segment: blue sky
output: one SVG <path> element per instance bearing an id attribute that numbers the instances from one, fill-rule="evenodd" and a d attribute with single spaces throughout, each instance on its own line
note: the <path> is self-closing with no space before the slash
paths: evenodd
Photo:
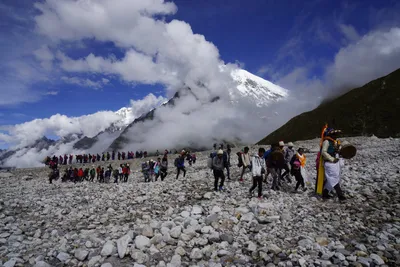
<path id="1" fill-rule="evenodd" d="M 332 87 L 344 87 L 352 85 L 344 78 L 343 82 L 334 83 L 329 79 L 341 80 L 340 74 L 328 75 L 327 69 L 335 69 L 336 59 L 339 52 L 352 45 L 357 46 L 363 37 L 374 32 L 385 32 L 400 25 L 400 2 L 393 0 L 337 1 L 323 0 L 309 1 L 287 0 L 231 0 L 228 5 L 227 0 L 175 0 L 177 11 L 174 15 L 154 15 L 158 19 L 185 21 L 190 25 L 194 33 L 201 34 L 218 48 L 221 59 L 226 63 L 236 63 L 251 72 L 279 84 L 296 93 L 305 87 L 322 90 Z M 48 65 L 48 61 L 42 61 L 34 53 L 44 46 L 48 47 L 53 59 L 60 51 L 70 59 L 77 60 L 87 57 L 91 53 L 96 56 L 106 58 L 112 57 L 117 60 L 122 60 L 127 50 L 113 40 L 98 41 L 101 35 L 98 31 L 81 38 L 60 37 L 53 32 L 46 35 L 34 19 L 43 12 L 34 7 L 34 2 L 48 3 L 53 1 L 7 0 L 0 3 L 0 78 L 4 81 L 0 86 L 0 94 L 3 99 L 0 103 L 0 125 L 13 125 L 39 118 L 46 118 L 58 113 L 70 116 L 79 116 L 96 112 L 100 110 L 117 110 L 124 106 L 129 106 L 131 99 L 138 100 L 150 93 L 166 96 L 165 83 L 156 81 L 144 84 L 123 78 L 118 73 L 88 72 L 81 70 L 77 72 L 68 71 L 55 63 Z M 368 81 L 380 73 L 374 70 L 358 74 L 355 85 Z M 393 64 L 384 64 L 383 72 L 394 70 Z"/>

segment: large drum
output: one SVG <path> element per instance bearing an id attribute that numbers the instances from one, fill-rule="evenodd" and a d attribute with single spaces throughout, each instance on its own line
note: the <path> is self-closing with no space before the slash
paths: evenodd
<path id="1" fill-rule="evenodd" d="M 354 157 L 356 155 L 357 151 L 356 147 L 351 144 L 347 142 L 343 142 L 341 148 L 339 152 L 340 156 L 345 159 L 350 159 Z"/>

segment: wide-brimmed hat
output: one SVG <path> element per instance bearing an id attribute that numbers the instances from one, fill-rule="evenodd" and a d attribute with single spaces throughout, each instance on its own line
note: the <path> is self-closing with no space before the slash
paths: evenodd
<path id="1" fill-rule="evenodd" d="M 295 145 L 291 142 L 290 142 L 286 145 L 289 147 L 293 147 Z"/>
<path id="2" fill-rule="evenodd" d="M 280 141 L 279 144 L 279 146 L 284 146 L 284 144 L 285 146 L 284 141 Z"/>

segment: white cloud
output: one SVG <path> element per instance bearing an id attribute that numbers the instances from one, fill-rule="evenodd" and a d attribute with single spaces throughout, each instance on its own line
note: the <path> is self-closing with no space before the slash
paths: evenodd
<path id="1" fill-rule="evenodd" d="M 393 28 L 386 31 L 374 31 L 362 37 L 359 41 L 341 49 L 336 55 L 333 64 L 327 68 L 326 78 L 328 83 L 334 88 L 353 87 L 359 86 L 379 77 L 386 75 L 400 67 L 400 28 Z"/>
<path id="2" fill-rule="evenodd" d="M 322 77 L 311 76 L 312 68 L 302 67 L 295 68 L 277 81 L 278 84 L 293 91 L 294 94 L 301 100 L 303 95 L 309 101 L 308 108 L 302 111 L 311 109 L 320 103 L 324 98 L 334 96 L 342 93 L 346 91 L 363 85 L 374 79 L 384 76 L 399 68 L 400 56 L 400 28 L 396 27 L 387 30 L 381 30 L 373 31 L 359 38 L 355 41 L 340 49 L 336 54 L 332 62 L 328 63 L 324 73 Z M 357 36 L 349 34 L 353 39 Z"/>
<path id="3" fill-rule="evenodd" d="M 110 126 L 110 124 L 122 118 L 111 111 L 101 111 L 93 114 L 79 117 L 69 117 L 59 114 L 54 115 L 49 118 L 42 119 L 38 119 L 8 127 L 7 132 L 9 134 L 0 136 L 0 140 L 13 144 L 14 144 L 14 148 L 21 148 L 30 145 L 37 140 L 48 134 L 50 134 L 62 137 L 71 134 L 81 134 L 92 137 Z"/>
<path id="4" fill-rule="evenodd" d="M 62 79 L 61 80 L 68 84 L 72 84 L 84 87 L 89 87 L 95 89 L 99 89 L 108 84 L 109 82 L 109 80 L 104 78 L 98 81 L 93 81 L 89 79 L 84 79 L 76 77 L 68 77 L 64 76 L 60 78 Z"/>
<path id="5" fill-rule="evenodd" d="M 36 58 L 41 62 L 41 66 L 45 69 L 49 71 L 52 67 L 53 66 L 52 62 L 55 58 L 53 54 L 48 47 L 49 46 L 44 45 L 39 49 L 35 50 L 33 53 Z"/>
<path id="6" fill-rule="evenodd" d="M 223 64 L 219 57 L 218 49 L 201 35 L 194 34 L 190 26 L 183 21 L 173 20 L 168 23 L 161 19 L 159 15 L 170 15 L 175 13 L 177 9 L 173 3 L 161 0 L 141 1 L 129 1 L 125 0 L 117 1 L 110 0 L 98 1 L 59 1 L 50 0 L 35 5 L 41 13 L 35 19 L 37 26 L 38 32 L 55 41 L 77 41 L 93 38 L 100 41 L 111 41 L 118 47 L 126 50 L 125 54 L 121 59 L 117 59 L 113 56 L 103 57 L 92 53 L 83 58 L 73 59 L 61 52 L 57 53 L 57 57 L 61 62 L 61 69 L 70 72 L 87 72 L 108 75 L 112 74 L 120 76 L 124 81 L 151 84 L 161 83 L 174 90 L 185 85 L 189 86 L 195 91 L 199 87 L 195 85 L 200 82 L 207 85 L 213 92 L 217 91 L 221 96 L 226 93 L 226 83 L 230 77 L 219 72 L 219 65 Z M 199 97 L 209 97 L 206 93 L 198 91 Z"/>
<path id="7" fill-rule="evenodd" d="M 49 95 L 53 96 L 58 95 L 59 92 L 57 91 L 49 91 L 45 93 L 45 95 Z"/>
<path id="8" fill-rule="evenodd" d="M 150 110 L 159 106 L 168 100 L 168 99 L 165 98 L 161 96 L 156 97 L 154 94 L 151 93 L 144 98 L 140 100 L 131 100 L 130 102 L 132 110 L 132 113 L 133 117 L 137 118 L 146 113 L 150 111 Z"/>
<path id="9" fill-rule="evenodd" d="M 360 38 L 360 36 L 357 31 L 352 25 L 340 24 L 339 25 L 340 30 L 345 37 L 347 41 L 352 42 L 358 41 Z"/>

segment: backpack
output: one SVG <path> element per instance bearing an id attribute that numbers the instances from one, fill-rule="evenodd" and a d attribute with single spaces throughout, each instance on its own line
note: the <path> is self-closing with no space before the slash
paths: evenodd
<path id="1" fill-rule="evenodd" d="M 209 157 L 211 158 L 208 158 L 207 163 L 207 167 L 211 169 L 213 168 L 213 158 Z"/>
<path id="2" fill-rule="evenodd" d="M 238 157 L 238 162 L 237 166 L 240 167 L 244 166 L 243 165 L 242 156 L 242 152 L 238 152 L 236 153 Z"/>

